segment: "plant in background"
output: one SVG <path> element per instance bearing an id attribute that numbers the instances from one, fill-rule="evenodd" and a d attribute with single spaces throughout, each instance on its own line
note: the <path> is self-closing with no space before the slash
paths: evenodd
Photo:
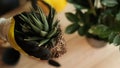
<path id="1" fill-rule="evenodd" d="M 66 15 L 67 19 L 73 23 L 69 25 L 66 29 L 66 33 L 71 34 L 77 31 L 79 35 L 93 38 L 105 41 L 111 43 L 115 44 L 116 45 L 120 45 L 120 17 L 120 1 L 118 0 L 83 0 L 85 1 L 81 0 L 68 0 L 69 3 L 73 4 L 76 9 L 76 12 L 75 13 L 67 12 Z"/>

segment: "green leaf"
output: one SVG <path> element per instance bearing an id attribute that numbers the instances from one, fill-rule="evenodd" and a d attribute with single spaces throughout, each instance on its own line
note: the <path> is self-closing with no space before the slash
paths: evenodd
<path id="1" fill-rule="evenodd" d="M 118 5 L 118 4 L 117 0 L 102 0 L 101 2 L 104 6 L 109 7 L 113 7 L 117 5 Z"/>
<path id="2" fill-rule="evenodd" d="M 51 30 L 48 34 L 47 38 L 51 38 L 53 36 L 57 33 L 57 28 L 55 28 Z"/>
<path id="3" fill-rule="evenodd" d="M 43 39 L 45 40 L 41 40 L 39 46 L 38 44 L 39 47 L 43 45 L 49 41 L 49 39 Z"/>
<path id="4" fill-rule="evenodd" d="M 118 35 L 120 34 L 116 35 L 113 41 L 113 42 L 116 46 L 120 45 L 120 35 Z"/>
<path id="5" fill-rule="evenodd" d="M 59 24 L 59 22 L 61 21 L 57 20 L 56 21 L 52 23 L 51 28 L 51 30 L 55 28 L 55 27 L 58 28 Z"/>
<path id="6" fill-rule="evenodd" d="M 79 18 L 75 15 L 76 14 L 70 13 L 69 12 L 65 14 L 68 20 L 74 23 L 78 23 L 79 22 Z"/>
<path id="7" fill-rule="evenodd" d="M 38 7 L 39 14 L 41 17 L 44 24 L 44 29 L 45 31 L 49 31 L 49 26 L 46 16 L 40 7 L 39 9 Z"/>
<path id="8" fill-rule="evenodd" d="M 37 16 L 37 14 L 35 18 L 35 16 L 31 14 L 28 15 L 31 16 L 32 19 L 38 28 L 43 29 L 43 25 L 40 20 L 39 20 L 36 18 Z"/>
<path id="9" fill-rule="evenodd" d="M 68 26 L 67 27 L 65 31 L 66 33 L 71 34 L 75 32 L 75 31 L 79 29 L 79 25 L 77 24 L 72 24 Z"/>
<path id="10" fill-rule="evenodd" d="M 44 31 L 41 30 L 40 33 L 41 36 L 44 37 L 46 36 L 48 32 Z"/>
<path id="11" fill-rule="evenodd" d="M 120 21 L 120 10 L 119 13 L 116 14 L 116 18 L 114 18 L 118 21 Z"/>
<path id="12" fill-rule="evenodd" d="M 28 23 L 31 22 L 25 15 L 21 14 L 20 13 L 21 17 L 20 15 L 21 20 L 23 20 L 23 21 Z"/>
<path id="13" fill-rule="evenodd" d="M 49 14 L 47 18 L 47 20 L 50 24 L 53 23 L 55 15 L 55 11 L 51 6 L 50 9 L 48 10 L 50 10 Z"/>
<path id="14" fill-rule="evenodd" d="M 30 32 L 31 31 L 31 27 L 26 24 L 20 24 L 21 28 L 22 26 L 22 31 L 25 32 Z"/>
<path id="15" fill-rule="evenodd" d="M 102 12 L 99 18 L 98 22 L 105 25 L 113 26 L 115 16 L 112 14 L 112 10 L 107 9 L 103 12 Z"/>
<path id="16" fill-rule="evenodd" d="M 115 37 L 117 34 L 116 32 L 111 32 L 108 38 L 109 43 L 113 43 L 113 41 Z"/>
<path id="17" fill-rule="evenodd" d="M 92 34 L 97 35 L 101 38 L 107 38 L 111 32 L 111 30 L 109 30 L 107 26 L 100 24 L 102 25 L 98 24 L 100 25 L 97 25 L 93 27 L 90 29 L 92 32 Z"/>
<path id="18" fill-rule="evenodd" d="M 92 6 L 93 5 L 95 0 L 84 0 L 85 1 L 81 0 L 67 0 L 68 2 L 73 4 L 76 5 L 86 8 L 90 8 L 89 1 L 91 1 Z M 75 7 L 76 7 L 76 6 L 75 5 Z M 78 6 L 78 8 L 79 8 L 79 7 Z"/>
<path id="19" fill-rule="evenodd" d="M 78 34 L 82 36 L 85 35 L 86 31 L 87 30 L 83 27 L 79 27 L 78 32 Z"/>
<path id="20" fill-rule="evenodd" d="M 23 40 L 26 41 L 34 41 L 42 39 L 39 37 L 29 37 Z"/>

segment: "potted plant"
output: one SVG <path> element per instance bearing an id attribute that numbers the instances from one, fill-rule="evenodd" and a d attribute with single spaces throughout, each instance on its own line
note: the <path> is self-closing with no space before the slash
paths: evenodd
<path id="1" fill-rule="evenodd" d="M 66 33 L 71 34 L 77 31 L 80 36 L 87 36 L 85 37 L 90 38 L 103 41 L 115 44 L 115 45 L 119 45 L 120 43 L 120 32 L 119 34 L 120 30 L 120 7 L 119 9 L 120 1 L 118 0 L 90 0 L 68 0 L 68 2 L 74 5 L 76 11 L 74 12 L 76 13 L 67 12 L 66 15 L 67 19 L 73 23 L 69 25 L 66 29 Z"/>
<path id="2" fill-rule="evenodd" d="M 64 8 L 63 3 L 63 1 L 65 5 L 67 3 L 66 2 L 65 0 L 58 1 L 44 0 L 45 1 L 38 0 L 36 4 L 36 0 L 31 0 L 26 2 L 29 2 L 33 5 L 31 6 L 27 5 L 30 7 L 31 11 L 29 12 L 25 12 L 26 9 L 23 9 L 24 13 L 22 13 L 18 11 L 18 15 L 17 15 L 13 13 L 15 15 L 12 19 L 10 18 L 3 21 L 2 21 L 3 23 L 0 22 L 0 26 L 2 26 L 0 32 L 0 36 L 6 39 L 10 43 L 13 48 L 8 49 L 3 56 L 3 61 L 7 64 L 11 63 L 9 64 L 11 65 L 12 63 L 16 64 L 18 62 L 20 54 L 21 53 L 43 60 L 48 60 L 48 63 L 54 66 L 60 67 L 60 64 L 53 60 L 51 59 L 53 58 L 57 58 L 64 54 L 66 51 L 65 44 L 66 46 L 65 41 L 62 35 L 62 32 L 59 24 L 59 20 L 56 20 L 56 18 L 54 18 L 57 10 L 58 13 L 62 9 Z M 59 6 L 61 6 L 60 9 L 57 9 L 58 6 L 56 6 L 58 2 L 60 3 Z M 14 58 L 17 53 L 18 55 L 17 54 L 18 59 Z M 31 9 L 32 7 L 35 9 Z M 11 54 L 11 52 L 15 52 Z M 14 60 L 16 61 L 13 61 Z"/>
<path id="3" fill-rule="evenodd" d="M 42 60 L 48 60 L 50 64 L 51 63 L 51 59 L 53 58 L 57 58 L 59 57 L 66 52 L 65 46 L 65 42 L 63 37 L 61 31 L 60 25 L 58 23 L 59 21 L 54 19 L 55 14 L 55 10 L 49 6 L 48 6 L 50 9 L 49 15 L 46 18 L 46 16 L 42 10 L 41 8 L 37 7 L 37 8 L 35 11 L 33 8 L 31 12 L 23 13 L 14 17 L 15 23 L 12 23 L 14 26 L 11 25 L 12 29 L 11 27 L 9 34 L 8 32 L 8 40 L 15 49 L 22 52 L 22 53 L 26 53 L 26 54 L 34 57 L 39 58 Z M 12 35 L 11 31 L 14 32 L 14 38 Z"/>
<path id="4" fill-rule="evenodd" d="M 37 6 L 35 10 L 34 8 L 29 12 L 25 12 L 17 15 L 12 18 L 10 23 L 8 24 L 9 26 L 8 31 L 6 31 L 5 38 L 7 38 L 8 41 L 15 50 L 19 51 L 19 52 L 29 56 L 37 58 L 43 60 L 48 60 L 48 63 L 55 66 L 59 67 L 61 65 L 53 60 L 51 59 L 56 58 L 57 58 L 64 54 L 65 52 L 66 54 L 65 42 L 64 38 L 63 38 L 61 29 L 59 23 L 59 19 L 58 21 L 55 17 L 54 19 L 56 12 L 52 7 L 51 8 L 48 4 L 44 4 L 49 8 L 49 12 L 48 15 L 45 15 L 45 14 L 41 8 L 42 7 Z"/>

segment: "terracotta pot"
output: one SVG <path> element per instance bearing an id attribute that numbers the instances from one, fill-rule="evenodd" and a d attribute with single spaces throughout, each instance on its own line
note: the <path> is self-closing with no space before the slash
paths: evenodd
<path id="1" fill-rule="evenodd" d="M 89 44 L 91 44 L 89 45 L 95 48 L 101 48 L 106 46 L 107 42 L 103 41 L 104 40 L 99 40 L 92 38 L 86 38 L 86 39 L 88 43 Z"/>

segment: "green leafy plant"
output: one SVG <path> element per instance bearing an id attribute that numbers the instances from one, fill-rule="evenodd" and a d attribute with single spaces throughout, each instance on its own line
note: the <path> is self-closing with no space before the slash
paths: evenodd
<path id="1" fill-rule="evenodd" d="M 66 18 L 73 23 L 69 25 L 66 29 L 66 33 L 71 34 L 77 31 L 79 35 L 83 36 L 90 37 L 101 40 L 111 43 L 115 44 L 116 45 L 120 45 L 120 17 L 120 0 L 83 0 L 85 1 L 81 0 L 68 0 L 68 2 L 74 5 L 76 9 L 76 12 L 75 13 L 67 12 L 66 14 Z"/>

